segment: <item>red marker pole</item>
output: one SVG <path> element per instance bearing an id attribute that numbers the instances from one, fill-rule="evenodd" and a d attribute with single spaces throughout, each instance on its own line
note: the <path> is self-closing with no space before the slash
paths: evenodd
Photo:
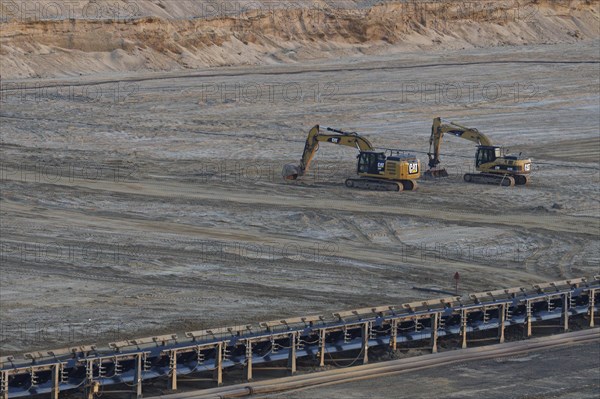
<path id="1" fill-rule="evenodd" d="M 454 275 L 455 285 L 455 291 L 456 295 L 458 295 L 459 289 L 459 284 L 460 276 L 458 272 L 457 271 Z"/>

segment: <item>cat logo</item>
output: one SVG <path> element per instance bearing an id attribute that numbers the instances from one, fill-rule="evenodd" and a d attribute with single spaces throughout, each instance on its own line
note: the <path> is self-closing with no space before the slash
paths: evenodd
<path id="1" fill-rule="evenodd" d="M 380 171 L 381 171 L 385 169 L 385 162 L 378 162 L 377 167 L 379 172 Z"/>
<path id="2" fill-rule="evenodd" d="M 408 166 L 409 175 L 410 174 L 415 174 L 419 172 L 418 162 L 410 162 Z"/>
<path id="3" fill-rule="evenodd" d="M 337 144 L 339 144 L 339 138 L 333 137 L 335 138 L 332 138 L 330 139 L 332 143 Z"/>

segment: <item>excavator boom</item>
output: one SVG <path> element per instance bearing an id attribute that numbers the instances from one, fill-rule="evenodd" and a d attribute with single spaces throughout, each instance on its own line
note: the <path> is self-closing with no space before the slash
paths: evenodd
<path id="1" fill-rule="evenodd" d="M 440 162 L 440 150 L 443 136 L 447 133 L 477 143 L 478 145 L 489 146 L 493 145 L 490 139 L 484 134 L 478 131 L 477 129 L 465 127 L 453 122 L 443 123 L 440 117 L 436 117 L 433 122 L 430 140 L 430 150 L 428 154 L 429 158 L 429 168 L 435 168 Z"/>
<path id="2" fill-rule="evenodd" d="M 304 150 L 299 165 L 286 165 L 284 169 L 283 174 L 285 179 L 294 180 L 306 174 L 313 159 L 319 147 L 319 142 L 328 142 L 334 144 L 357 148 L 361 151 L 373 151 L 374 149 L 370 141 L 354 132 L 345 132 L 327 127 L 325 130 L 332 133 L 324 133 L 320 131 L 320 126 L 316 125 L 310 130 L 306 140 Z"/>

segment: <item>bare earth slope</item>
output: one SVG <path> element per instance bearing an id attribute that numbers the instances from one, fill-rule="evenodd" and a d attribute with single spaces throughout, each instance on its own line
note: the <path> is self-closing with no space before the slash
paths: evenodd
<path id="1" fill-rule="evenodd" d="M 36 1 L 38 8 L 25 7 L 25 2 L 3 2 L 0 40 L 1 74 L 3 79 L 70 76 L 115 71 L 162 71 L 214 66 L 304 62 L 310 59 L 379 54 L 418 49 L 456 49 L 480 47 L 550 43 L 572 43 L 598 36 L 599 5 L 597 0 L 518 0 L 470 2 L 390 1 L 374 5 L 367 1 L 317 2 L 272 2 L 158 1 L 140 0 L 132 2 L 114 0 L 95 2 L 52 2 L 53 8 Z"/>

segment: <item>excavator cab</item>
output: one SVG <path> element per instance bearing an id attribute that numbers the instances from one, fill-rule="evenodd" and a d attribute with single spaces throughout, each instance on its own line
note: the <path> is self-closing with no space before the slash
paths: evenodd
<path id="1" fill-rule="evenodd" d="M 501 147 L 495 146 L 478 146 L 476 156 L 476 167 L 480 167 L 480 165 L 492 162 L 501 157 L 502 156 L 501 151 Z"/>
<path id="2" fill-rule="evenodd" d="M 384 153 L 380 152 L 363 151 L 359 154 L 358 159 L 359 159 L 357 169 L 358 174 L 371 174 L 376 175 L 384 173 L 386 157 Z"/>

